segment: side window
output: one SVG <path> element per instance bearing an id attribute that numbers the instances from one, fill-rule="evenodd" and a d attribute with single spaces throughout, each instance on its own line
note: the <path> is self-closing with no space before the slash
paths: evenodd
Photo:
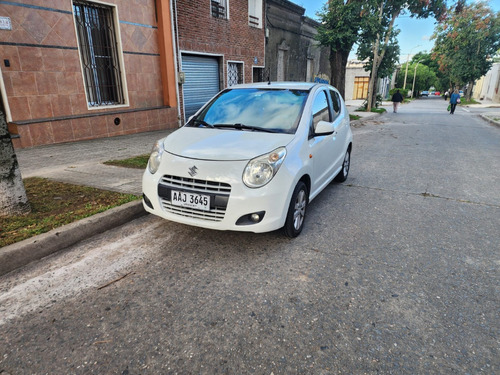
<path id="1" fill-rule="evenodd" d="M 339 95 L 336 91 L 330 90 L 330 95 L 334 112 L 333 116 L 334 116 L 335 119 L 340 113 L 341 109 L 341 101 Z"/>
<path id="2" fill-rule="evenodd" d="M 325 90 L 318 94 L 314 100 L 312 110 L 313 124 L 313 129 L 316 129 L 317 124 L 321 121 L 330 121 L 330 114 L 328 101 Z"/>

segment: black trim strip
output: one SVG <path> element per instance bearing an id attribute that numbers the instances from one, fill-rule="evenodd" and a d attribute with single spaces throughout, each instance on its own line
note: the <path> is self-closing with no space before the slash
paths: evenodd
<path id="1" fill-rule="evenodd" d="M 140 112 L 160 109 L 164 109 L 173 108 L 170 106 L 155 106 L 157 107 L 140 108 L 134 109 L 118 110 L 107 112 L 102 112 L 87 114 L 78 115 L 64 116 L 49 118 L 45 118 L 29 120 L 13 121 L 10 123 L 17 125 L 27 125 L 39 123 L 60 121 L 77 119 L 82 118 L 87 118 L 103 116 L 108 115 L 118 115 L 127 113 Z"/>
<path id="2" fill-rule="evenodd" d="M 123 51 L 124 54 L 138 55 L 155 56 L 159 57 L 160 55 L 161 54 L 149 53 L 138 52 L 128 51 Z"/>
<path id="3" fill-rule="evenodd" d="M 125 24 L 136 26 L 144 27 L 148 28 L 157 29 L 159 28 L 156 26 L 149 25 L 143 24 L 132 22 L 121 20 L 118 22 Z"/>
<path id="4" fill-rule="evenodd" d="M 5 1 L 1 0 L 0 3 L 1 4 L 16 6 L 41 10 L 63 13 L 64 14 L 74 14 L 70 11 L 62 10 L 58 9 L 45 7 L 27 4 L 20 3 L 9 1 Z"/>
<path id="5" fill-rule="evenodd" d="M 57 49 L 74 50 L 78 50 L 78 48 L 76 47 L 61 46 L 51 45 L 44 45 L 36 44 L 22 43 L 4 42 L 0 42 L 0 45 L 16 46 L 27 47 L 49 48 Z"/>

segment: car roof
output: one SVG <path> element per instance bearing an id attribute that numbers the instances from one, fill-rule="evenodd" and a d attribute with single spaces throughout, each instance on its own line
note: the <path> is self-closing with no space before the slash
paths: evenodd
<path id="1" fill-rule="evenodd" d="M 299 90 L 303 90 L 310 91 L 313 87 L 318 86 L 327 86 L 323 84 L 308 82 L 259 82 L 257 83 L 241 84 L 232 86 L 227 88 L 233 89 L 234 88 L 246 88 L 269 89 L 282 89 Z"/>

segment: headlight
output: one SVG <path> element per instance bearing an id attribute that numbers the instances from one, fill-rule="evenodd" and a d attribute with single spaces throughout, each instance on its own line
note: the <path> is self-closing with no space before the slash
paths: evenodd
<path id="1" fill-rule="evenodd" d="M 160 165 L 163 152 L 163 148 L 160 142 L 161 141 L 157 141 L 153 147 L 151 154 L 149 158 L 148 165 L 149 172 L 152 174 L 156 173 Z"/>
<path id="2" fill-rule="evenodd" d="M 243 181 L 245 185 L 251 188 L 256 188 L 264 186 L 272 179 L 279 169 L 286 155 L 286 148 L 281 147 L 268 154 L 260 156 L 248 162 L 243 174 Z"/>

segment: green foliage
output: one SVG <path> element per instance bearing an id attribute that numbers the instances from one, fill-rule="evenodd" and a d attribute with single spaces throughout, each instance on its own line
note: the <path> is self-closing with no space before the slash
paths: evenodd
<path id="1" fill-rule="evenodd" d="M 436 40 L 432 58 L 438 63 L 440 71 L 444 73 L 455 85 L 460 86 L 478 79 L 487 73 L 494 61 L 490 58 L 495 55 L 500 47 L 500 13 L 495 13 L 483 2 L 468 4 L 461 2 L 455 9 L 450 8 L 446 19 L 439 23 L 433 36 Z"/>
<path id="2" fill-rule="evenodd" d="M 350 52 L 353 45 L 357 42 L 359 33 L 370 21 L 370 1 L 349 1 L 345 3 L 343 0 L 332 0 L 325 3 L 321 11 L 317 12 L 320 22 L 316 38 L 321 45 L 330 47 L 334 51 L 339 52 L 343 51 Z"/>
<path id="3" fill-rule="evenodd" d="M 317 13 L 320 24 L 316 38 L 322 46 L 330 47 L 331 79 L 333 84 L 343 93 L 345 89 L 345 68 L 348 56 L 354 44 L 359 43 L 363 56 L 371 56 L 370 64 L 374 66 L 374 75 L 370 83 L 371 88 L 376 78 L 382 75 L 387 76 L 391 74 L 394 67 L 395 56 L 399 55 L 399 48 L 395 40 L 396 33 L 394 29 L 395 20 L 401 14 L 409 13 L 411 17 L 426 18 L 430 16 L 441 17 L 446 8 L 446 0 L 386 0 L 382 2 L 378 0 L 330 0 L 325 3 L 321 11 Z"/>
<path id="4" fill-rule="evenodd" d="M 375 104 L 375 108 L 372 108 L 371 111 L 374 112 L 381 113 L 385 112 L 385 109 L 381 108 L 378 107 L 382 105 L 383 100 L 382 96 L 379 94 L 377 94 L 376 97 Z M 362 105 L 358 110 L 365 111 L 367 110 L 368 102 L 369 101 L 365 100 Z"/>
<path id="5" fill-rule="evenodd" d="M 392 89 L 389 92 L 390 97 L 391 97 L 399 90 L 400 92 L 403 96 L 403 98 L 406 98 L 408 95 L 409 90 L 408 89 L 398 88 L 397 87 Z"/>
<path id="6" fill-rule="evenodd" d="M 394 54 L 399 53 L 396 49 L 397 43 L 394 41 L 397 34 L 394 28 L 396 18 L 403 14 L 409 13 L 411 17 L 426 18 L 432 15 L 440 18 L 444 11 L 446 6 L 446 0 L 385 0 L 383 1 L 376 1 L 373 8 L 376 16 L 376 22 L 371 22 L 363 31 L 360 44 L 372 44 L 372 63 L 368 63 L 372 65 L 369 87 L 369 95 L 368 108 L 371 108 L 372 98 L 371 93 L 377 78 L 383 74 L 389 75 L 388 71 L 392 69 L 394 65 Z"/>
<path id="7" fill-rule="evenodd" d="M 396 37 L 399 32 L 399 30 L 393 32 L 393 35 L 387 45 L 379 47 L 379 56 L 381 53 L 383 48 L 385 47 L 385 54 L 378 69 L 378 77 L 387 77 L 393 74 L 399 61 L 400 53 L 400 49 Z M 366 71 L 371 71 L 373 64 L 373 43 L 365 39 L 361 39 L 357 52 L 358 59 L 362 61 L 368 60 L 364 67 Z"/>
<path id="8" fill-rule="evenodd" d="M 480 104 L 480 103 L 473 99 L 467 100 L 469 99 L 463 98 L 461 98 L 460 106 L 461 105 L 465 105 L 476 104 Z"/>
<path id="9" fill-rule="evenodd" d="M 437 77 L 436 72 L 421 62 L 419 64 L 418 62 L 414 63 L 413 62 L 408 64 L 408 71 L 406 83 L 407 88 L 411 89 L 413 84 L 413 79 L 415 76 L 415 92 L 426 90 L 433 86 L 438 90 L 443 91 L 446 87 L 441 87 L 441 83 Z M 396 85 L 403 88 L 404 82 L 404 78 L 407 64 L 406 63 L 401 66 L 402 67 L 396 80 Z"/>
<path id="10" fill-rule="evenodd" d="M 416 87 L 418 91 L 426 90 L 433 86 L 440 91 L 444 91 L 448 90 L 451 86 L 449 77 L 440 71 L 438 62 L 433 59 L 431 53 L 423 52 L 419 52 L 412 57 L 411 63 L 415 64 L 419 61 L 421 62 L 419 63 L 428 67 L 430 71 L 434 73 L 437 79 L 438 80 L 434 81 L 430 78 L 430 82 L 422 82 L 417 80 L 420 76 L 420 68 L 418 72 Z"/>
<path id="11" fill-rule="evenodd" d="M 330 62 L 331 74 L 330 79 L 333 85 L 338 88 L 343 97 L 345 93 L 345 74 L 348 57 L 351 51 L 353 46 L 357 41 L 361 30 L 366 27 L 367 23 L 371 22 L 372 15 L 371 8 L 371 3 L 375 3 L 376 0 L 357 1 L 331 0 L 326 2 L 321 11 L 317 13 L 320 23 L 316 37 L 320 44 L 330 49 Z"/>

